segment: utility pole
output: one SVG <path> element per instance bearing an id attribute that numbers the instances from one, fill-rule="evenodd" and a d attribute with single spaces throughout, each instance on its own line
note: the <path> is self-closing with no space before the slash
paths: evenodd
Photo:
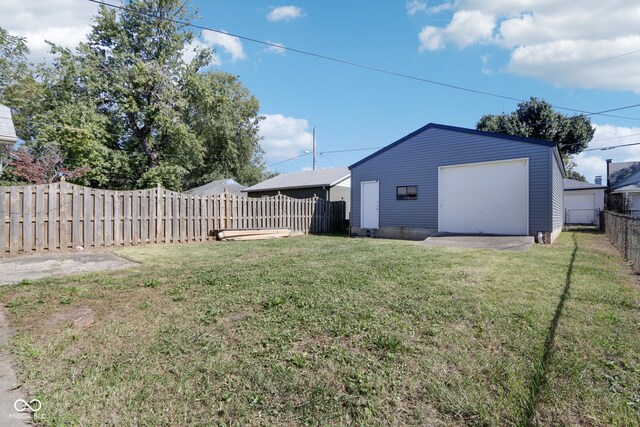
<path id="1" fill-rule="evenodd" d="M 311 169 L 315 170 L 316 168 L 316 128 L 314 125 L 313 132 L 313 168 Z"/>

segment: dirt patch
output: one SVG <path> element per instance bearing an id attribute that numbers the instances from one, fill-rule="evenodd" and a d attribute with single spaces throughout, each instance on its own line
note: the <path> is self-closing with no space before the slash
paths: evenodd
<path id="1" fill-rule="evenodd" d="M 0 259 L 0 269 L 3 273 L 0 277 L 0 285 L 17 283 L 23 280 L 35 280 L 52 276 L 92 272 L 132 267 L 138 264 L 106 252 L 80 252 L 76 253 L 61 253 L 42 255 L 27 255 L 4 259 Z"/>

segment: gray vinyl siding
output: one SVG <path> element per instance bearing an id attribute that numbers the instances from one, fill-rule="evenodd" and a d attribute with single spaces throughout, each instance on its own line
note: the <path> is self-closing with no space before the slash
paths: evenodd
<path id="1" fill-rule="evenodd" d="M 552 169 L 552 177 L 553 181 L 552 186 L 552 218 L 553 230 L 556 230 L 562 227 L 564 223 L 564 181 L 563 166 L 559 157 L 555 154 L 553 150 L 550 150 Z"/>
<path id="2" fill-rule="evenodd" d="M 529 234 L 551 230 L 551 180 L 552 176 L 550 154 L 553 148 L 544 145 L 497 137 L 460 132 L 445 129 L 429 128 L 351 168 L 351 224 L 360 227 L 360 187 L 362 181 L 379 180 L 379 227 L 413 227 L 438 228 L 438 167 L 441 166 L 522 158 L 529 158 Z M 418 200 L 396 200 L 396 186 L 418 185 Z"/>

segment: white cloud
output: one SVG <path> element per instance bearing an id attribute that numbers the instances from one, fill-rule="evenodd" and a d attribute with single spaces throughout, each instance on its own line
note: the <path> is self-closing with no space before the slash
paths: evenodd
<path id="1" fill-rule="evenodd" d="M 588 182 L 594 182 L 594 177 L 598 175 L 603 176 L 603 183 L 606 183 L 606 159 L 611 159 L 615 162 L 634 161 L 640 161 L 640 145 L 625 147 L 602 151 L 589 151 L 578 154 L 575 159 L 577 165 L 576 170 L 587 178 Z M 588 148 L 601 148 L 610 146 L 640 142 L 640 127 L 622 127 L 605 124 L 601 125 L 594 124 L 596 131 L 593 139 L 590 143 Z"/>
<path id="2" fill-rule="evenodd" d="M 425 26 L 419 34 L 420 46 L 420 51 L 428 50 L 432 51 L 444 49 L 445 47 L 445 41 L 441 29 L 431 26 Z"/>
<path id="3" fill-rule="evenodd" d="M 299 18 L 304 16 L 304 13 L 302 9 L 296 6 L 281 6 L 273 8 L 267 15 L 267 20 L 272 22 L 281 21 L 288 21 Z"/>
<path id="4" fill-rule="evenodd" d="M 205 44 L 213 49 L 220 47 L 229 55 L 231 61 L 242 60 L 246 58 L 241 41 L 237 37 L 222 33 L 208 31 L 202 32 L 202 38 Z"/>
<path id="5" fill-rule="evenodd" d="M 265 158 L 276 161 L 291 158 L 296 156 L 302 154 L 304 150 L 310 150 L 312 147 L 312 133 L 308 132 L 309 125 L 307 120 L 291 117 L 286 117 L 280 114 L 265 114 L 265 119 L 260 122 L 260 135 L 262 138 L 261 145 L 265 152 Z"/>
<path id="6" fill-rule="evenodd" d="M 419 12 L 426 12 L 428 9 L 426 1 L 416 0 L 410 0 L 405 3 L 405 7 L 407 12 L 407 15 L 412 16 Z"/>
<path id="7" fill-rule="evenodd" d="M 405 4 L 405 8 L 408 16 L 413 16 L 417 13 L 436 14 L 446 10 L 450 10 L 455 6 L 451 3 L 446 2 L 429 8 L 427 2 L 423 0 L 407 0 Z"/>
<path id="8" fill-rule="evenodd" d="M 272 42 L 268 40 L 266 42 L 271 44 L 267 49 L 266 48 L 267 52 L 273 53 L 281 55 L 285 55 L 286 54 L 286 50 L 284 44 L 275 42 Z"/>
<path id="9" fill-rule="evenodd" d="M 482 67 L 482 74 L 485 75 L 493 75 L 493 71 L 488 67 L 490 60 L 491 59 L 489 55 L 482 55 L 480 58 L 482 62 L 483 66 Z"/>
<path id="10" fill-rule="evenodd" d="M 21 1 L 9 1 L 3 2 L 0 18 L 0 26 L 15 35 L 26 37 L 28 46 L 31 50 L 30 59 L 36 63 L 49 58 L 49 46 L 44 42 L 47 40 L 67 48 L 75 48 L 79 42 L 84 41 L 92 23 L 92 17 L 97 14 L 98 8 L 97 4 L 86 1 L 70 0 L 25 0 Z"/>
<path id="11" fill-rule="evenodd" d="M 467 11 L 463 10 L 455 13 L 451 21 L 445 28 L 441 28 L 433 26 L 425 26 L 419 34 L 419 38 L 421 43 L 420 50 L 436 50 L 443 49 L 448 41 L 455 43 L 458 47 L 463 48 L 475 43 L 482 42 L 489 42 L 492 38 L 492 33 L 495 26 L 495 16 L 491 14 L 487 14 L 477 11 Z"/>
<path id="12" fill-rule="evenodd" d="M 439 50 L 451 45 L 461 48 L 480 43 L 487 43 L 509 50 L 511 57 L 506 70 L 512 73 L 538 78 L 560 86 L 622 90 L 630 90 L 640 93 L 640 79 L 635 78 L 640 72 L 640 52 L 627 55 L 623 54 L 640 50 L 640 3 L 636 0 L 616 0 L 615 4 L 594 0 L 582 0 L 578 2 L 563 0 L 458 0 L 455 4 L 455 12 L 450 22 L 444 26 L 426 26 L 419 34 L 420 50 Z M 617 55 L 623 55 L 613 60 L 601 61 Z"/>

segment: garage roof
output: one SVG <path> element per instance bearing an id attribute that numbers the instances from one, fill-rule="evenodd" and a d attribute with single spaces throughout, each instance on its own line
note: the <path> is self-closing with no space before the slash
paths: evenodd
<path id="1" fill-rule="evenodd" d="M 313 170 L 278 175 L 241 191 L 246 192 L 267 191 L 299 188 L 319 187 L 328 186 L 333 186 L 341 182 L 350 177 L 350 170 L 346 167 L 333 168 Z"/>
<path id="2" fill-rule="evenodd" d="M 576 190 L 599 189 L 604 189 L 607 187 L 602 185 L 593 184 L 586 182 L 565 178 L 564 181 L 564 190 L 567 191 Z"/>
<path id="3" fill-rule="evenodd" d="M 372 158 L 377 156 L 411 138 L 429 129 L 438 129 L 489 137 L 504 139 L 547 146 L 550 147 L 557 147 L 557 143 L 549 141 L 538 139 L 521 137 L 490 132 L 486 132 L 477 130 L 452 126 L 433 123 L 430 123 L 398 140 L 353 164 L 348 168 L 351 169 L 367 161 Z"/>

